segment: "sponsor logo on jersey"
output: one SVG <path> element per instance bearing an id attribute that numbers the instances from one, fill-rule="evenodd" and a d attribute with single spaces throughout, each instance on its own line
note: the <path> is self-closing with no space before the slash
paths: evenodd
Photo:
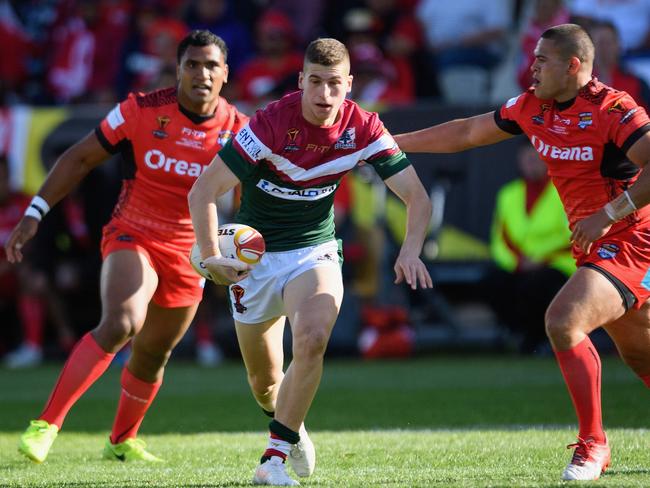
<path id="1" fill-rule="evenodd" d="M 196 140 L 202 140 L 206 138 L 206 133 L 203 131 L 201 131 L 185 127 L 181 128 L 181 133 L 185 136 L 189 137 Z"/>
<path id="2" fill-rule="evenodd" d="M 176 141 L 175 140 L 175 144 L 182 146 L 191 148 L 196 149 L 203 149 L 203 141 L 199 140 L 190 139 L 190 138 L 185 137 L 181 139 Z"/>
<path id="3" fill-rule="evenodd" d="M 280 187 L 264 179 L 258 181 L 256 186 L 266 193 L 278 198 L 289 200 L 299 200 L 314 201 L 324 198 L 336 191 L 337 185 L 331 185 L 326 187 L 314 188 L 301 188 L 297 189 Z"/>
<path id="4" fill-rule="evenodd" d="M 554 125 L 548 130 L 555 133 L 564 135 L 568 133 L 567 126 L 569 126 L 571 122 L 569 119 L 563 118 L 559 114 L 554 114 Z"/>
<path id="5" fill-rule="evenodd" d="M 542 115 L 533 115 L 532 118 L 533 123 L 537 125 L 544 125 L 544 119 Z"/>
<path id="6" fill-rule="evenodd" d="M 153 149 L 146 152 L 144 159 L 146 166 L 154 170 L 161 170 L 168 173 L 172 172 L 179 175 L 186 175 L 192 177 L 197 177 L 208 167 L 196 162 L 189 162 L 168 157 L 159 150 Z"/>
<path id="7" fill-rule="evenodd" d="M 249 157 L 255 161 L 259 159 L 261 154 L 263 150 L 263 146 L 259 140 L 253 133 L 247 125 L 239 131 L 235 139 L 239 144 L 244 151 Z"/>
<path id="8" fill-rule="evenodd" d="M 637 112 L 638 108 L 639 107 L 637 107 L 630 109 L 621 119 L 619 123 L 623 125 L 626 124 L 632 119 L 633 115 Z"/>
<path id="9" fill-rule="evenodd" d="M 617 113 L 623 113 L 627 110 L 623 103 L 619 100 L 617 100 L 612 106 L 608 108 L 607 112 L 610 113 L 616 112 Z"/>
<path id="10" fill-rule="evenodd" d="M 157 117 L 158 129 L 153 130 L 154 137 L 161 139 L 168 137 L 168 135 L 165 131 L 166 126 L 170 123 L 171 119 L 168 115 L 162 115 Z"/>
<path id="11" fill-rule="evenodd" d="M 339 138 L 335 145 L 335 149 L 356 149 L 355 136 L 356 136 L 354 127 L 350 128 L 346 128 L 342 134 Z"/>
<path id="12" fill-rule="evenodd" d="M 306 151 L 311 151 L 318 152 L 322 154 L 328 151 L 330 147 L 331 146 L 325 145 L 321 145 L 310 143 L 309 142 L 306 146 Z"/>
<path id="13" fill-rule="evenodd" d="M 611 259 L 615 258 L 620 249 L 618 245 L 611 243 L 604 243 L 598 248 L 597 253 L 601 258 L 606 259 Z"/>
<path id="14" fill-rule="evenodd" d="M 300 150 L 300 148 L 296 141 L 297 136 L 300 132 L 298 128 L 291 128 L 287 130 L 287 143 L 284 148 L 284 151 L 292 152 Z"/>
<path id="15" fill-rule="evenodd" d="M 220 145 L 223 146 L 232 138 L 233 132 L 229 130 L 223 130 L 218 133 L 218 137 L 217 140 Z"/>
<path id="16" fill-rule="evenodd" d="M 534 124 L 539 125 L 544 125 L 544 113 L 550 110 L 550 105 L 545 103 L 540 105 L 540 113 L 531 117 Z"/>
<path id="17" fill-rule="evenodd" d="M 584 161 L 594 161 L 593 147 L 589 146 L 561 147 L 554 146 L 546 143 L 533 134 L 531 142 L 539 154 L 543 157 L 561 160 Z"/>
<path id="18" fill-rule="evenodd" d="M 579 113 L 579 116 L 578 127 L 583 130 L 592 125 L 593 121 L 593 117 L 592 112 L 581 112 L 583 113 Z"/>
<path id="19" fill-rule="evenodd" d="M 247 307 L 246 307 L 241 303 L 241 299 L 242 299 L 245 293 L 245 289 L 239 285 L 232 285 L 231 288 L 232 296 L 233 294 L 234 303 L 233 305 L 237 313 L 243 314 L 247 311 Z"/>

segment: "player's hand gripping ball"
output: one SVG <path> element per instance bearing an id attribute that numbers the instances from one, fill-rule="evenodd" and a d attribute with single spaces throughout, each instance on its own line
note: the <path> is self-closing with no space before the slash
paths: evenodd
<path id="1" fill-rule="evenodd" d="M 263 237 L 257 230 L 247 225 L 234 223 L 219 226 L 218 231 L 218 241 L 220 251 L 223 257 L 227 258 L 236 259 L 251 266 L 257 265 L 265 252 L 265 243 Z M 201 253 L 198 244 L 194 242 L 190 254 L 190 261 L 192 266 L 197 273 L 208 280 L 213 280 L 208 271 L 204 266 L 201 257 Z"/>

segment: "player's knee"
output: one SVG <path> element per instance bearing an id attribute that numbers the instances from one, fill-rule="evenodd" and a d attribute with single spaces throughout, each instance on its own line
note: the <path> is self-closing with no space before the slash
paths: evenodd
<path id="1" fill-rule="evenodd" d="M 248 375 L 248 381 L 255 398 L 265 398 L 271 395 L 281 380 L 281 375 L 275 375 L 272 373 L 257 374 L 253 373 Z"/>
<path id="2" fill-rule="evenodd" d="M 545 328 L 547 336 L 552 340 L 560 340 L 568 337 L 571 333 L 574 323 L 570 309 L 561 305 L 562 304 L 551 303 L 551 304 L 546 311 L 545 318 Z"/>
<path id="3" fill-rule="evenodd" d="M 306 330 L 295 333 L 293 339 L 293 355 L 294 359 L 298 358 L 316 358 L 321 357 L 324 355 L 329 339 L 329 331 L 324 328 L 313 327 Z"/>
<path id="4" fill-rule="evenodd" d="M 102 336 L 110 338 L 116 342 L 121 342 L 127 340 L 137 334 L 141 328 L 144 320 L 129 314 L 109 314 L 102 318 L 98 328 Z"/>

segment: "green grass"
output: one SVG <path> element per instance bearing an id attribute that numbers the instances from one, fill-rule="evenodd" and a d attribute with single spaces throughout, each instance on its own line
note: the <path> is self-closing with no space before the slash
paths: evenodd
<path id="1" fill-rule="evenodd" d="M 463 356 L 396 362 L 327 361 L 324 379 L 307 422 L 318 450 L 318 468 L 313 477 L 301 483 L 306 486 L 468 487 L 563 486 L 558 477 L 571 454 L 563 447 L 575 438 L 575 417 L 560 374 L 553 360 Z M 47 462 L 40 466 L 27 462 L 15 450 L 17 439 L 29 419 L 38 415 L 61 365 L 20 372 L 0 371 L 0 486 L 23 487 L 181 487 L 247 486 L 266 441 L 265 427 L 268 421 L 250 397 L 243 368 L 237 363 L 214 369 L 203 369 L 173 360 L 167 370 L 166 381 L 140 432 L 154 453 L 168 460 L 164 466 L 131 465 L 101 461 L 100 451 L 111 426 L 119 390 L 119 368 L 111 368 L 72 410 Z M 648 393 L 641 382 L 615 358 L 603 359 L 603 407 L 608 433 L 613 446 L 613 466 L 595 486 L 650 487 L 650 451 L 648 447 Z"/>

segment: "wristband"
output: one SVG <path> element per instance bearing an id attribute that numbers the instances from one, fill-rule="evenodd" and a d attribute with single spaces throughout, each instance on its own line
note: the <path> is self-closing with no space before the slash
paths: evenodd
<path id="1" fill-rule="evenodd" d="M 40 222 L 45 216 L 49 212 L 50 208 L 47 202 L 43 198 L 38 195 L 35 195 L 29 205 L 25 211 L 24 215 L 34 218 Z"/>
<path id="2" fill-rule="evenodd" d="M 637 208 L 630 196 L 627 190 L 610 202 L 605 205 L 604 210 L 608 217 L 614 222 L 621 220 L 630 214 L 637 210 Z"/>

